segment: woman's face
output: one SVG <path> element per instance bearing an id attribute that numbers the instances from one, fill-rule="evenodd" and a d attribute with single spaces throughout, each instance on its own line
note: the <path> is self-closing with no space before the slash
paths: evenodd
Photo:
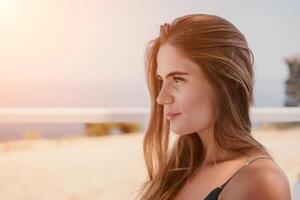
<path id="1" fill-rule="evenodd" d="M 174 47 L 168 44 L 164 44 L 159 49 L 157 57 L 157 78 L 163 81 L 161 90 L 157 98 L 157 103 L 163 105 L 164 105 L 165 116 L 170 122 L 170 127 L 173 132 L 178 135 L 184 135 L 196 132 L 201 132 L 209 128 L 213 125 L 214 118 L 213 105 L 213 91 L 211 86 L 205 78 L 203 73 L 198 65 L 184 56 Z M 171 117 L 166 114 L 171 111 Z"/>

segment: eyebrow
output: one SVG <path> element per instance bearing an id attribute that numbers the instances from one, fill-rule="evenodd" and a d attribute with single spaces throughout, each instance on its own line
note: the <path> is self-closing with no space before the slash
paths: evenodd
<path id="1" fill-rule="evenodd" d="M 165 77 L 166 78 L 176 75 L 189 75 L 189 73 L 185 72 L 176 71 L 168 73 Z M 156 73 L 156 77 L 161 78 L 161 76 L 157 74 Z"/>

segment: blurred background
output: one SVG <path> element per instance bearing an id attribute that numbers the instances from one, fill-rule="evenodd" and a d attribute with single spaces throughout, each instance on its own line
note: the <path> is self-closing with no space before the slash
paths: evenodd
<path id="1" fill-rule="evenodd" d="M 103 108 L 148 108 L 150 104 L 144 73 L 144 54 L 147 42 L 158 35 L 160 25 L 183 15 L 195 13 L 205 13 L 218 15 L 234 23 L 246 37 L 255 57 L 255 83 L 254 87 L 255 107 L 259 108 L 272 107 L 299 107 L 300 103 L 300 50 L 299 46 L 300 42 L 300 2 L 292 0 L 254 1 L 243 2 L 235 0 L 221 1 L 187 0 L 183 1 L 175 0 L 170 1 L 144 0 L 140 1 L 102 0 L 0 0 L 0 108 Z M 136 122 L 62 123 L 47 122 L 29 123 L 18 121 L 7 123 L 1 120 L 0 127 L 0 170 L 0 199 L 132 199 L 135 190 L 144 179 L 145 172 L 142 157 L 142 134 L 129 135 L 124 133 L 140 133 L 145 131 L 145 125 Z M 288 152 L 282 152 L 278 154 L 296 156 L 293 152 L 300 153 L 298 138 L 297 122 L 291 126 L 277 125 L 272 127 L 265 125 L 262 132 L 271 132 L 267 135 L 258 135 L 275 151 L 285 149 L 288 144 L 295 149 Z M 300 161 L 294 161 L 293 166 L 286 158 L 278 156 L 288 174 L 292 187 L 296 181 L 299 171 Z M 119 171 L 117 161 L 111 160 L 114 156 L 122 162 L 124 171 Z M 133 180 L 126 186 L 133 190 L 127 190 L 123 183 L 129 175 Z M 118 194 L 107 186 L 120 187 L 124 188 Z M 84 136 L 101 136 L 103 135 L 119 135 L 119 137 L 90 137 Z M 134 162 L 129 163 L 127 159 L 129 154 Z M 38 184 L 42 180 L 50 180 L 44 184 Z M 40 189 L 32 193 L 30 188 Z M 27 170 L 19 171 L 20 165 Z M 33 186 L 25 189 L 29 182 Z M 40 176 L 29 177 L 32 173 Z M 58 181 L 62 185 L 54 186 Z"/>

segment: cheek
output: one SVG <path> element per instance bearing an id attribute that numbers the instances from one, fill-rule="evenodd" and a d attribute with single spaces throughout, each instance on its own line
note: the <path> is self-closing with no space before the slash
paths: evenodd
<path id="1" fill-rule="evenodd" d="M 188 88 L 182 93 L 180 95 L 178 99 L 180 102 L 183 111 L 195 113 L 199 113 L 207 114 L 211 112 L 211 110 L 213 103 L 213 93 L 211 87 L 207 86 L 202 86 L 204 87 L 192 87 Z"/>
<path id="2" fill-rule="evenodd" d="M 211 90 L 207 89 L 200 88 L 197 90 L 193 89 L 191 90 L 187 90 L 186 93 L 181 93 L 181 97 L 178 97 L 178 102 L 181 113 L 182 111 L 182 116 L 181 121 L 179 117 L 176 122 L 174 119 L 173 128 L 178 130 L 176 131 L 185 134 L 196 132 L 207 128 L 211 126 L 214 119 L 213 96 Z M 194 92 L 198 90 L 200 92 Z"/>
<path id="3" fill-rule="evenodd" d="M 188 99 L 186 99 L 185 104 L 183 107 L 184 112 L 187 118 L 193 122 L 203 122 L 211 119 L 213 114 L 213 99 L 211 95 L 207 92 L 206 93 L 196 94 L 192 97 Z"/>

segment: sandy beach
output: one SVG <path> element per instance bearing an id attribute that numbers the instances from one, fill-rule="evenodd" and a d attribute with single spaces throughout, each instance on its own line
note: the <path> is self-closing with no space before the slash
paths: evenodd
<path id="1" fill-rule="evenodd" d="M 143 134 L 126 134 L 94 138 L 86 138 L 82 137 L 56 140 L 48 140 L 44 139 L 28 140 L 0 143 L 0 200 L 100 200 L 127 200 L 134 199 L 137 190 L 146 177 L 146 171 L 143 158 L 142 146 Z M 292 189 L 298 173 L 300 173 L 300 127 L 287 130 L 266 129 L 253 131 L 253 135 L 269 149 L 277 162 L 287 175 Z"/>

